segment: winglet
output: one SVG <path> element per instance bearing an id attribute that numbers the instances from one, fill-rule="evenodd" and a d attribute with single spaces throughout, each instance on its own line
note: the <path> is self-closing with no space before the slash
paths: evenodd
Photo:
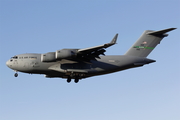
<path id="1" fill-rule="evenodd" d="M 114 45 L 112 44 L 116 44 L 117 39 L 118 35 L 119 34 L 116 34 L 110 43 L 110 44 Z"/>
<path id="2" fill-rule="evenodd" d="M 108 43 L 101 45 L 93 47 L 82 49 L 78 49 L 78 53 L 81 54 L 83 53 L 81 52 L 91 53 L 92 51 L 97 52 L 99 49 L 99 52 L 102 52 L 101 50 L 104 48 L 107 48 L 115 44 L 116 44 L 117 39 L 118 35 L 119 34 L 116 34 L 110 43 Z M 105 51 L 103 51 L 104 54 Z M 102 53 L 101 53 L 101 54 L 102 54 Z"/>
<path id="3" fill-rule="evenodd" d="M 154 36 L 159 35 L 163 35 L 167 36 L 167 34 L 164 34 L 175 29 L 178 29 L 176 28 L 168 28 L 170 29 L 166 29 L 158 31 L 149 32 L 146 34 L 151 35 L 156 35 Z"/>

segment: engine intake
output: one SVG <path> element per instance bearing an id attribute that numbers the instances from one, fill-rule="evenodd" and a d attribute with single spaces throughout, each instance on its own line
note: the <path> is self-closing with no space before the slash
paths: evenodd
<path id="1" fill-rule="evenodd" d="M 56 61 L 55 54 L 55 52 L 47 52 L 49 53 L 41 54 L 41 61 L 44 62 L 52 62 Z"/>
<path id="2" fill-rule="evenodd" d="M 66 59 L 76 57 L 76 52 L 77 54 L 76 50 L 77 51 L 76 49 L 61 49 L 63 50 L 58 50 L 56 51 L 56 55 L 55 55 L 57 60 L 64 59 Z"/>

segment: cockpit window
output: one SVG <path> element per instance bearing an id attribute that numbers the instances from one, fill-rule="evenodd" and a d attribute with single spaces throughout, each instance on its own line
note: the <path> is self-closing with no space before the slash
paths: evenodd
<path id="1" fill-rule="evenodd" d="M 31 59 L 37 59 L 37 57 L 28 57 Z"/>
<path id="2" fill-rule="evenodd" d="M 13 56 L 15 57 L 11 57 L 14 59 L 18 59 L 18 56 Z"/>

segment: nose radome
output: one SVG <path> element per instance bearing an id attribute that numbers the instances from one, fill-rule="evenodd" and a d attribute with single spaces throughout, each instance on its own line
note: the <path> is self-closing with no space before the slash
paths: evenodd
<path id="1" fill-rule="evenodd" d="M 9 68 L 9 59 L 6 63 L 6 64 Z"/>

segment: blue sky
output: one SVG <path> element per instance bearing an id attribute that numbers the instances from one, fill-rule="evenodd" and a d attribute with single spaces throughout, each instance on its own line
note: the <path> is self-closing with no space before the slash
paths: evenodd
<path id="1" fill-rule="evenodd" d="M 180 120 L 180 62 L 180 57 L 179 50 L 180 42 L 180 1 L 178 0 L 99 0 L 93 1 L 87 0 L 86 1 L 78 0 L 74 1 L 70 0 L 63 1 L 25 0 L 0 0 L 0 52 L 1 56 L 0 63 L 0 120 L 94 120 L 157 120 Z M 5 62 L 11 57 L 17 54 L 28 53 L 44 53 L 65 48 L 85 48 L 103 44 L 109 42 L 117 32 L 119 33 L 118 44 L 107 49 L 106 55 L 117 55 L 124 54 L 139 37 L 144 30 L 159 30 L 164 29 L 174 27 L 179 28 L 169 33 L 169 36 L 164 39 L 148 57 L 157 61 L 157 62 L 142 67 L 106 75 L 84 79 L 77 84 L 73 83 L 67 84 L 65 79 L 57 78 L 50 79 L 46 78 L 42 75 L 32 75 L 21 73 L 15 79 L 14 72 L 5 65 Z"/>

